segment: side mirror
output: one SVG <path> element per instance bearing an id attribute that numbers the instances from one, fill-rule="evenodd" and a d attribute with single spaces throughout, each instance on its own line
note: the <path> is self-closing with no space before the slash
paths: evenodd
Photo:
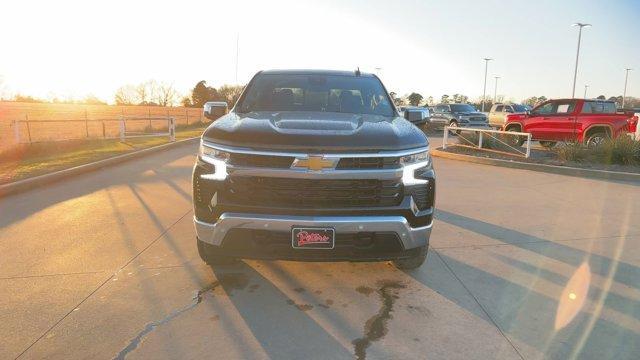
<path id="1" fill-rule="evenodd" d="M 205 118 L 212 120 L 215 120 L 229 112 L 228 111 L 228 106 L 226 102 L 205 102 L 203 112 Z"/>
<path id="2" fill-rule="evenodd" d="M 406 109 L 404 113 L 404 118 L 411 122 L 420 122 L 428 118 L 429 118 L 429 111 L 426 109 Z"/>

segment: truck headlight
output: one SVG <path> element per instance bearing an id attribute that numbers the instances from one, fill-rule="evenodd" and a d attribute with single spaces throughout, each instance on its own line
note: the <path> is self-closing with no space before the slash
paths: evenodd
<path id="1" fill-rule="evenodd" d="M 199 156 L 203 161 L 213 165 L 214 167 L 214 172 L 207 174 L 202 174 L 201 177 L 202 179 L 211 180 L 216 180 L 221 181 L 226 179 L 227 175 L 227 162 L 230 157 L 230 153 L 219 150 L 206 145 L 201 142 L 199 149 Z"/>
<path id="2" fill-rule="evenodd" d="M 421 168 L 427 167 L 431 165 L 431 158 L 429 150 L 422 152 L 401 157 L 400 160 L 400 164 L 403 165 L 403 172 L 402 181 L 404 185 L 416 185 L 425 184 L 429 181 L 425 179 L 415 178 L 415 171 Z"/>

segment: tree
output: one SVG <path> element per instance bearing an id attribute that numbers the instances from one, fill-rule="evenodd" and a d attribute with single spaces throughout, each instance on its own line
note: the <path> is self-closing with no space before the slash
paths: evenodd
<path id="1" fill-rule="evenodd" d="M 221 101 L 226 101 L 230 108 L 236 103 L 242 92 L 244 87 L 239 85 L 223 85 L 217 89 L 217 98 Z"/>
<path id="2" fill-rule="evenodd" d="M 80 102 L 89 105 L 106 105 L 106 102 L 103 101 L 98 98 L 94 95 L 92 94 L 90 94 L 88 95 Z"/>
<path id="3" fill-rule="evenodd" d="M 44 100 L 30 96 L 17 94 L 13 97 L 13 101 L 20 102 L 40 103 L 45 102 Z"/>
<path id="4" fill-rule="evenodd" d="M 606 100 L 606 96 L 604 95 L 600 95 L 596 98 L 599 100 Z"/>
<path id="5" fill-rule="evenodd" d="M 445 95 L 442 95 L 441 99 L 441 103 L 446 104 L 450 103 L 449 102 L 449 95 L 443 94 Z"/>
<path id="6" fill-rule="evenodd" d="M 203 81 L 199 81 L 193 89 L 192 92 L 191 100 L 193 107 L 203 107 L 207 101 L 212 101 L 217 100 L 218 94 L 215 88 L 209 87 L 206 85 L 206 81 L 202 80 Z"/>
<path id="7" fill-rule="evenodd" d="M 136 98 L 136 93 L 134 87 L 130 85 L 125 85 L 117 89 L 115 95 L 115 101 L 116 105 L 134 105 Z"/>
<path id="8" fill-rule="evenodd" d="M 162 83 L 158 84 L 155 92 L 157 93 L 157 103 L 161 106 L 173 106 L 175 102 L 177 94 L 172 84 Z"/>
<path id="9" fill-rule="evenodd" d="M 181 105 L 184 107 L 193 107 L 193 104 L 190 97 L 188 96 L 184 96 L 181 100 Z"/>
<path id="10" fill-rule="evenodd" d="M 425 105 L 429 106 L 433 106 L 434 104 L 434 100 L 432 96 L 429 96 L 426 100 Z"/>
<path id="11" fill-rule="evenodd" d="M 453 102 L 456 103 L 467 103 L 468 101 L 468 97 L 464 95 L 459 94 L 455 94 L 451 97 L 453 97 Z"/>
<path id="12" fill-rule="evenodd" d="M 418 93 L 412 92 L 407 98 L 409 102 L 412 106 L 418 106 L 423 99 L 423 96 Z"/>

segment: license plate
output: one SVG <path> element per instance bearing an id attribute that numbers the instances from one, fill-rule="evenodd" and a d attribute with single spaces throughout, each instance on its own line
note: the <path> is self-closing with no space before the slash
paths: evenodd
<path id="1" fill-rule="evenodd" d="M 335 245 L 335 230 L 332 228 L 314 228 L 294 227 L 292 230 L 292 247 L 298 249 L 333 249 Z"/>

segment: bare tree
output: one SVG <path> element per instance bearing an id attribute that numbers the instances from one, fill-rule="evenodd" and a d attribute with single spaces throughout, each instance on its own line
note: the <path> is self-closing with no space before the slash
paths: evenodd
<path id="1" fill-rule="evenodd" d="M 138 93 L 137 88 L 132 85 L 125 85 L 117 89 L 115 95 L 115 101 L 117 105 L 134 105 L 138 103 Z"/>
<path id="2" fill-rule="evenodd" d="M 164 83 L 159 83 L 155 91 L 158 105 L 163 106 L 172 106 L 176 103 L 177 93 L 175 89 L 172 84 Z"/>

